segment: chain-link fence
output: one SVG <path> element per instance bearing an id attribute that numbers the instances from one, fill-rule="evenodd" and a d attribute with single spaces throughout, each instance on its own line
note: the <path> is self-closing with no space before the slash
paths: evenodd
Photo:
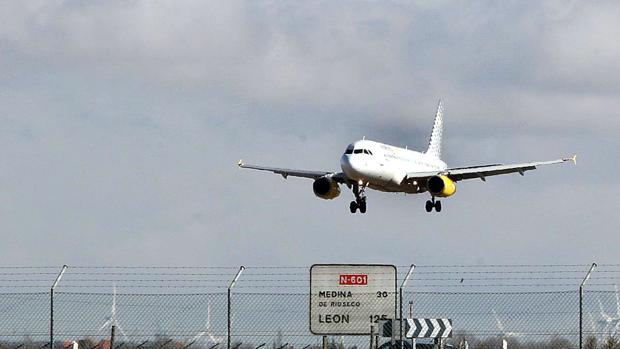
<path id="1" fill-rule="evenodd" d="M 113 349 L 222 349 L 227 348 L 230 322 L 231 348 L 307 349 L 321 347 L 323 338 L 311 333 L 309 327 L 309 268 L 248 268 L 228 295 L 228 286 L 239 268 L 100 268 L 70 267 L 54 292 L 54 349 L 71 348 L 75 341 L 80 349 L 110 349 L 112 326 L 115 330 Z M 590 266 L 419 266 L 403 291 L 403 316 L 419 318 L 451 318 L 454 328 L 453 335 L 444 344 L 475 349 L 579 348 L 579 286 Z M 51 299 L 50 288 L 59 269 L 20 269 L 2 268 L 0 274 L 0 348 L 5 349 L 39 349 L 49 347 Z M 583 340 L 585 348 L 617 349 L 615 337 L 620 327 L 620 296 L 614 286 L 616 279 L 620 279 L 620 266 L 606 265 L 598 268 L 588 282 L 583 298 Z M 368 348 L 370 340 L 367 336 L 333 336 L 328 338 L 329 346 L 337 348 Z M 409 267 L 399 267 L 399 285 Z M 391 338 L 381 338 L 381 343 L 389 342 Z M 418 339 L 418 345 L 429 342 Z"/>

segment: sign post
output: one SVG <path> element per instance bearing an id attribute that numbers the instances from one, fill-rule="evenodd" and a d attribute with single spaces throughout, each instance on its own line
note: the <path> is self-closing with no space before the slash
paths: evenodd
<path id="1" fill-rule="evenodd" d="M 371 330 L 370 324 L 396 317 L 396 267 L 391 265 L 342 264 L 315 264 L 310 269 L 310 332 L 317 335 L 371 335 Z"/>

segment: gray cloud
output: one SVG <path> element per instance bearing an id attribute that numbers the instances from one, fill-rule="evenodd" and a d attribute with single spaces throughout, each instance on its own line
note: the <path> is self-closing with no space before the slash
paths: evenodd
<path id="1" fill-rule="evenodd" d="M 616 255 L 607 248 L 619 241 L 612 227 L 617 221 L 613 175 L 619 168 L 612 159 L 620 145 L 615 136 L 620 128 L 616 61 L 620 47 L 614 39 L 620 7 L 614 2 L 487 2 L 412 4 L 405 2 L 313 2 L 292 4 L 276 2 L 104 2 L 3 2 L 0 14 L 0 115 L 0 155 L 5 166 L 0 175 L 0 216 L 6 241 L 1 253 L 14 263 L 147 264 L 306 264 L 329 261 L 383 261 L 399 263 L 474 263 L 481 258 L 495 262 L 588 262 L 593 259 L 613 261 Z M 431 216 L 422 211 L 425 197 L 370 193 L 369 215 L 352 217 L 346 208 L 350 193 L 327 203 L 313 197 L 310 182 L 238 170 L 234 164 L 241 157 L 253 162 L 302 168 L 338 170 L 338 158 L 346 144 L 363 136 L 413 148 L 425 148 L 436 103 L 441 96 L 446 106 L 446 160 L 453 164 L 539 160 L 580 153 L 582 159 L 577 167 L 554 167 L 515 177 L 460 183 L 457 196 L 443 201 L 447 211 Z"/>

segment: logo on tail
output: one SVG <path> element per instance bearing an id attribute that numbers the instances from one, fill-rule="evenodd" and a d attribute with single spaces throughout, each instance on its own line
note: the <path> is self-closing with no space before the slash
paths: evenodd
<path id="1" fill-rule="evenodd" d="M 441 145 L 443 129 L 443 107 L 442 102 L 443 101 L 439 100 L 434 123 L 433 129 L 431 134 L 428 148 L 426 154 L 430 155 L 438 159 L 442 158 L 441 157 Z"/>

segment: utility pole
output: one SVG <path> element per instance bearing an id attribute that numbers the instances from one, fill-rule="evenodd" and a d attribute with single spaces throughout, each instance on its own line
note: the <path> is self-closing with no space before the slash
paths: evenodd
<path id="1" fill-rule="evenodd" d="M 50 349 L 55 349 L 53 348 L 54 338 L 54 332 L 53 328 L 54 324 L 54 292 L 63 275 L 68 267 L 67 265 L 63 265 L 63 266 L 60 272 L 54 282 L 50 290 L 50 340 L 49 345 Z"/>
<path id="2" fill-rule="evenodd" d="M 234 278 L 230 284 L 228 288 L 227 301 L 227 320 L 228 324 L 227 331 L 227 349 L 231 349 L 231 299 L 232 289 L 243 271 L 246 269 L 242 265 Z"/>
<path id="3" fill-rule="evenodd" d="M 409 278 L 413 272 L 415 268 L 415 264 L 411 264 L 411 265 L 399 289 L 399 300 L 400 302 L 399 307 L 400 315 L 399 313 L 400 319 L 400 349 L 404 349 L 403 342 L 403 320 L 404 322 L 403 315 L 403 289 L 405 286 Z"/>
<path id="4" fill-rule="evenodd" d="M 583 290 L 586 283 L 590 277 L 591 274 L 594 269 L 597 265 L 596 263 L 592 263 L 592 264 L 588 272 L 580 285 L 579 290 L 579 349 L 583 349 L 583 294 Z"/>

